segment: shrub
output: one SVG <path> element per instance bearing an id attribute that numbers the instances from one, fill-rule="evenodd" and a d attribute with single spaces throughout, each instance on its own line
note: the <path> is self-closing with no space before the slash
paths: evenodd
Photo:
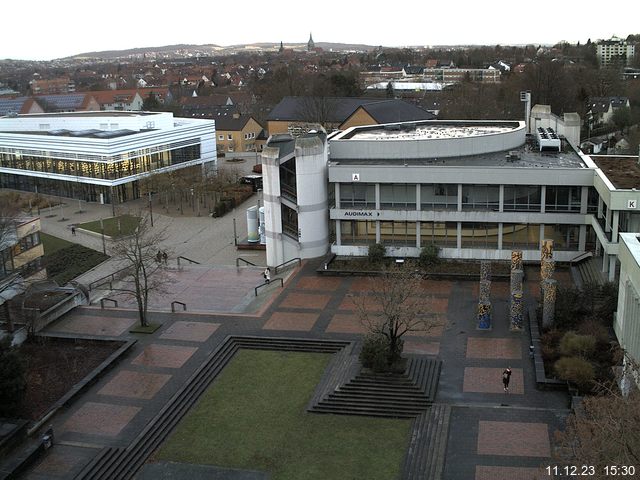
<path id="1" fill-rule="evenodd" d="M 610 339 L 608 330 L 602 323 L 598 317 L 592 317 L 588 318 L 581 323 L 579 327 L 578 332 L 583 335 L 589 335 L 595 337 L 596 341 L 596 344 L 608 344 Z"/>
<path id="2" fill-rule="evenodd" d="M 566 380 L 575 384 L 581 389 L 590 389 L 592 385 L 595 376 L 595 372 L 592 364 L 583 358 L 577 357 L 563 357 L 555 363 L 554 370 L 558 377 L 564 380 Z"/>
<path id="3" fill-rule="evenodd" d="M 386 247 L 380 243 L 376 243 L 369 246 L 368 251 L 368 258 L 371 263 L 377 264 L 382 263 L 386 254 Z"/>
<path id="4" fill-rule="evenodd" d="M 596 344 L 596 337 L 589 335 L 580 335 L 573 331 L 569 331 L 561 338 L 559 345 L 559 349 L 562 354 L 568 356 L 580 356 L 586 358 L 594 353 Z"/>
<path id="5" fill-rule="evenodd" d="M 360 361 L 365 368 L 369 368 L 376 372 L 382 372 L 388 370 L 388 359 L 390 354 L 389 343 L 385 336 L 378 334 L 370 334 L 365 336 L 363 343 L 362 349 L 359 356 Z"/>
<path id="6" fill-rule="evenodd" d="M 0 417 L 10 417 L 16 414 L 20 407 L 26 391 L 26 368 L 25 363 L 17 348 L 11 346 L 8 339 L 4 339 L 0 341 Z"/>
<path id="7" fill-rule="evenodd" d="M 437 263 L 439 260 L 439 247 L 433 243 L 422 248 L 419 257 L 419 264 L 422 268 L 426 268 Z"/>

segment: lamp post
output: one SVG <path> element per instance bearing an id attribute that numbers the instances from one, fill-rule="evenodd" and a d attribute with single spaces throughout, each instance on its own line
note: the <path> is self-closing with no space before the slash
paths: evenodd
<path id="1" fill-rule="evenodd" d="M 151 227 L 155 226 L 154 225 L 153 219 L 152 204 L 152 195 L 150 190 L 148 193 L 149 212 L 150 214 L 150 219 Z"/>

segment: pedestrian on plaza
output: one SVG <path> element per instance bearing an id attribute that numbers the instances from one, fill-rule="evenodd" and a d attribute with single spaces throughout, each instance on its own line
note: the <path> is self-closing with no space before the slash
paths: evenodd
<path id="1" fill-rule="evenodd" d="M 510 379 L 512 372 L 509 366 L 503 372 L 502 376 L 502 380 L 504 388 L 504 392 L 509 393 L 509 387 Z"/>
<path id="2" fill-rule="evenodd" d="M 156 260 L 159 265 L 162 261 L 162 253 L 159 249 L 156 256 Z"/>
<path id="3" fill-rule="evenodd" d="M 75 236 L 76 235 L 76 231 L 75 226 L 71 226 L 71 230 L 72 236 Z"/>
<path id="4" fill-rule="evenodd" d="M 165 250 L 164 252 L 163 250 L 162 255 L 162 259 L 164 264 L 167 265 L 168 263 L 168 256 Z"/>
<path id="5" fill-rule="evenodd" d="M 270 283 L 271 277 L 270 269 L 268 266 L 263 273 L 263 276 L 267 284 Z"/>

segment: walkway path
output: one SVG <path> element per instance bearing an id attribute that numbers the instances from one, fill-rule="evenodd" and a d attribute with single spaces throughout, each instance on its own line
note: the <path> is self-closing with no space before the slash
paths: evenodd
<path id="1" fill-rule="evenodd" d="M 162 323 L 162 328 L 152 335 L 134 335 L 127 332 L 135 321 L 135 312 L 79 308 L 49 328 L 51 332 L 139 339 L 131 353 L 69 408 L 52 419 L 58 445 L 24 478 L 35 479 L 71 478 L 104 446 L 127 446 L 212 351 L 230 334 L 347 339 L 358 339 L 363 331 L 353 307 L 352 297 L 370 288 L 367 278 L 320 277 L 315 274 L 316 262 L 308 262 L 291 277 L 283 290 L 278 288 L 263 297 L 259 315 L 247 315 L 175 313 L 154 313 L 154 320 Z M 444 361 L 436 402 L 452 406 L 443 479 L 469 479 L 533 479 L 539 467 L 550 460 L 552 435 L 567 414 L 568 401 L 566 394 L 536 391 L 532 361 L 528 358 L 528 334 L 510 332 L 507 327 L 507 282 L 493 282 L 492 301 L 495 307 L 493 331 L 476 331 L 474 314 L 477 301 L 477 282 L 425 280 L 423 284 L 426 295 L 431 296 L 431 310 L 444 320 L 444 326 L 426 335 L 412 335 L 406 338 L 405 352 L 420 355 L 437 355 Z M 502 391 L 501 372 L 508 365 L 513 371 L 509 395 Z M 537 287 L 533 278 L 527 290 L 534 294 Z"/>

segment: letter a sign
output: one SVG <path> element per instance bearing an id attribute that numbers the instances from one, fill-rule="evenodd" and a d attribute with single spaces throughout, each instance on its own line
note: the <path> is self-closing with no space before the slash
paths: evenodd
<path id="1" fill-rule="evenodd" d="M 352 176 L 352 181 L 354 182 L 358 182 L 360 181 L 360 177 L 359 173 L 353 173 Z"/>

